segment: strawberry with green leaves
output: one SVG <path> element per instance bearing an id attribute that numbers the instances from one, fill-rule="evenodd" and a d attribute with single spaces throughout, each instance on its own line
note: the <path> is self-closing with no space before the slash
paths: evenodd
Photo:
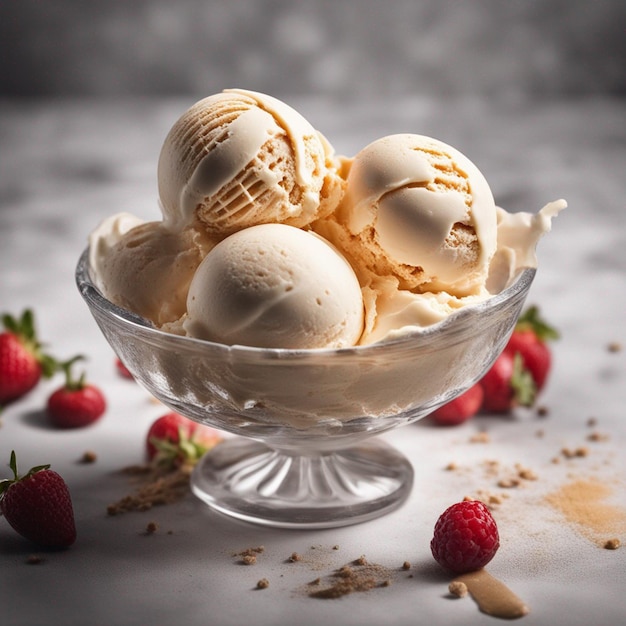
<path id="1" fill-rule="evenodd" d="M 47 403 L 47 414 L 51 423 L 58 428 L 78 428 L 87 426 L 99 420 L 106 410 L 106 400 L 104 395 L 98 387 L 86 381 L 86 373 L 82 373 L 79 378 L 74 378 L 72 374 L 72 365 L 83 357 L 77 356 L 63 363 L 59 366 L 65 373 L 66 378 L 64 385 L 51 394 Z"/>
<path id="2" fill-rule="evenodd" d="M 539 393 L 544 387 L 552 365 L 552 356 L 548 342 L 559 337 L 558 332 L 541 318 L 537 307 L 533 305 L 519 319 L 510 339 L 501 354 L 480 382 L 484 392 L 483 411 L 495 413 L 506 413 L 516 406 L 533 406 Z"/>
<path id="3" fill-rule="evenodd" d="M 57 364 L 53 358 L 42 351 L 42 345 L 37 338 L 33 311 L 27 308 L 18 319 L 6 313 L 2 317 L 4 331 L 0 333 L 0 406 L 5 405 L 23 396 L 34 388 L 42 377 L 49 378 L 57 371 Z"/>
<path id="4" fill-rule="evenodd" d="M 222 440 L 221 435 L 214 429 L 196 422 L 177 413 L 171 412 L 165 414 L 158 418 L 151 424 L 146 437 L 146 455 L 149 462 L 153 464 L 167 469 L 171 469 L 185 465 L 193 465 L 209 450 Z"/>
<path id="5" fill-rule="evenodd" d="M 33 467 L 22 478 L 18 474 L 16 456 L 14 450 L 11 454 L 9 466 L 13 473 L 13 478 L 0 480 L 0 510 L 7 521 L 18 534 L 43 547 L 62 548 L 72 545 L 76 539 L 76 529 L 71 496 L 67 485 L 61 476 L 46 465 Z"/>

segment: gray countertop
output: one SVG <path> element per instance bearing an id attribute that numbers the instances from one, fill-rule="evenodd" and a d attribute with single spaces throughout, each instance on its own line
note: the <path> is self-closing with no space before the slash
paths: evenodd
<path id="1" fill-rule="evenodd" d="M 140 387 L 116 375 L 112 353 L 74 286 L 74 268 L 89 231 L 112 212 L 129 211 L 147 219 L 157 219 L 156 165 L 161 143 L 171 124 L 193 100 L 0 102 L 0 301 L 2 312 L 34 308 L 41 337 L 60 356 L 86 353 L 88 375 L 104 389 L 110 403 L 105 417 L 91 428 L 59 432 L 46 427 L 43 409 L 47 396 L 62 380 L 48 381 L 1 413 L 0 464 L 4 467 L 15 448 L 22 467 L 48 462 L 67 479 L 74 501 L 79 537 L 71 550 L 42 553 L 23 540 L 0 519 L 0 604 L 5 625 L 135 624 L 164 623 L 229 625 L 332 624 L 488 624 L 494 619 L 480 613 L 473 601 L 447 598 L 447 580 L 430 557 L 429 544 L 435 519 L 450 503 L 480 492 L 507 495 L 494 509 L 503 544 L 488 570 L 522 597 L 532 610 L 522 623 L 588 625 L 602 615 L 607 623 L 622 623 L 626 617 L 626 547 L 610 551 L 598 546 L 610 534 L 626 544 L 626 430 L 626 350 L 609 351 L 611 343 L 626 347 L 624 316 L 626 294 L 626 105 L 620 100 L 493 104 L 472 99 L 437 101 L 416 97 L 397 102 L 339 103 L 303 98 L 290 101 L 345 154 L 352 154 L 377 137 L 395 132 L 413 132 L 441 138 L 469 156 L 489 179 L 498 204 L 512 211 L 534 211 L 550 200 L 565 197 L 569 203 L 539 247 L 540 268 L 529 298 L 560 330 L 563 338 L 554 345 L 555 368 L 541 401 L 548 415 L 522 410 L 508 417 L 480 416 L 458 428 L 437 429 L 427 419 L 383 436 L 406 454 L 417 472 L 413 494 L 402 508 L 382 518 L 356 526 L 324 531 L 285 531 L 253 526 L 215 514 L 191 495 L 177 504 L 111 517 L 105 508 L 131 489 L 120 469 L 142 461 L 143 439 L 149 423 L 164 411 Z M 361 556 L 388 569 L 392 585 L 331 600 L 309 598 L 306 584 Z M 576 524 L 548 504 L 546 497 L 573 482 L 596 479 L 608 486 L 609 494 L 594 504 L 585 524 Z M 518 465 L 536 472 L 538 479 L 507 490 L 497 486 L 497 478 Z M 260 544 L 266 548 L 254 566 L 241 566 L 235 553 Z M 613 527 L 598 528 L 597 511 L 612 506 Z M 566 459 L 562 449 L 587 448 L 588 455 Z M 85 450 L 97 452 L 97 462 L 87 465 L 78 462 Z M 486 430 L 489 441 L 473 443 L 472 436 Z M 254 589 L 261 577 L 271 581 L 267 590 Z M 44 558 L 38 566 L 26 562 L 32 553 Z M 146 525 L 157 521 L 158 532 L 146 536 Z M 294 551 L 303 556 L 299 562 L 288 561 Z M 459 470 L 444 470 L 453 461 Z"/>

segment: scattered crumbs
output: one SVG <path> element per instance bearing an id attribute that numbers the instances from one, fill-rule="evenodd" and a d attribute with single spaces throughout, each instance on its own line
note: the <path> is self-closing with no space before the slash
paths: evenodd
<path id="1" fill-rule="evenodd" d="M 606 434 L 601 433 L 597 431 L 594 431 L 587 436 L 587 440 L 591 442 L 599 442 L 608 441 L 610 437 Z"/>
<path id="2" fill-rule="evenodd" d="M 34 565 L 43 564 L 44 560 L 40 555 L 34 554 L 32 554 L 27 557 L 26 562 L 27 564 Z"/>
<path id="3" fill-rule="evenodd" d="M 79 463 L 84 464 L 92 464 L 96 462 L 97 460 L 97 455 L 94 451 L 90 450 L 86 450 L 83 454 L 79 460 Z"/>
<path id="4" fill-rule="evenodd" d="M 313 598 L 326 599 L 332 599 L 339 598 L 354 592 L 363 592 L 378 588 L 388 587 L 392 584 L 391 574 L 388 568 L 368 562 L 364 557 L 360 557 L 348 565 L 343 565 L 329 576 L 325 585 L 323 579 L 317 579 L 308 585 L 316 589 L 309 589 L 308 595 Z"/>
<path id="5" fill-rule="evenodd" d="M 288 559 L 289 562 L 298 562 L 302 560 L 302 559 L 301 555 L 294 551 Z"/>
<path id="6" fill-rule="evenodd" d="M 537 407 L 536 412 L 537 416 L 543 418 L 548 416 L 549 414 L 549 408 L 543 405 Z"/>
<path id="7" fill-rule="evenodd" d="M 257 583 L 257 589 L 267 589 L 269 586 L 269 580 L 266 578 L 261 578 Z"/>
<path id="8" fill-rule="evenodd" d="M 608 540 L 604 543 L 604 548 L 608 550 L 617 550 L 621 545 L 621 541 L 617 538 L 613 538 Z"/>
<path id="9" fill-rule="evenodd" d="M 468 595 L 468 590 L 467 586 L 464 582 L 458 581 L 452 581 L 448 587 L 449 593 L 454 597 L 458 598 L 462 598 Z"/>
<path id="10" fill-rule="evenodd" d="M 411 563 L 408 561 L 404 561 L 404 562 L 402 565 L 401 569 L 406 571 L 411 569 Z"/>
<path id="11" fill-rule="evenodd" d="M 191 468 L 185 466 L 169 471 L 147 465 L 126 467 L 122 472 L 135 478 L 139 483 L 136 491 L 107 506 L 107 513 L 112 516 L 132 511 L 143 512 L 150 510 L 154 506 L 171 504 L 180 500 L 190 493 L 189 480 Z"/>
<path id="12" fill-rule="evenodd" d="M 240 563 L 244 565 L 252 565 L 256 564 L 257 560 L 257 556 L 263 553 L 265 549 L 264 546 L 259 546 L 255 547 L 251 547 L 239 552 L 233 555 L 240 557 Z"/>
<path id="13" fill-rule="evenodd" d="M 470 443 L 477 443 L 481 444 L 490 443 L 491 439 L 489 435 L 486 431 L 482 431 L 477 433 L 470 438 Z"/>
<path id="14" fill-rule="evenodd" d="M 569 448 L 566 447 L 561 450 L 561 455 L 568 459 L 582 457 L 587 457 L 589 454 L 589 449 L 585 446 L 580 446 L 576 448 Z"/>
<path id="15" fill-rule="evenodd" d="M 609 353 L 616 353 L 621 352 L 622 348 L 622 344 L 620 342 L 616 341 L 612 341 L 607 345 L 607 349 Z"/>
<path id="16" fill-rule="evenodd" d="M 145 531 L 145 534 L 150 535 L 155 534 L 159 528 L 157 523 L 153 521 L 152 521 L 147 524 Z"/>

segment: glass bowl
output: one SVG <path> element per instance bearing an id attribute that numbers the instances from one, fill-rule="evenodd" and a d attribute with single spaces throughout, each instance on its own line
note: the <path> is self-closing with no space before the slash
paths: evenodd
<path id="1" fill-rule="evenodd" d="M 190 478 L 193 492 L 214 509 L 237 518 L 274 527 L 307 528 L 335 527 L 372 519 L 399 507 L 411 492 L 414 470 L 404 455 L 375 435 L 416 421 L 463 392 L 484 374 L 503 348 L 514 327 L 535 274 L 535 269 L 524 269 L 509 288 L 482 303 L 467 307 L 440 323 L 390 341 L 344 349 L 294 350 L 231 346 L 170 334 L 154 328 L 149 322 L 105 299 L 91 280 L 88 249 L 82 253 L 76 269 L 77 286 L 107 341 L 138 382 L 173 411 L 239 437 L 228 437 L 201 459 Z"/>

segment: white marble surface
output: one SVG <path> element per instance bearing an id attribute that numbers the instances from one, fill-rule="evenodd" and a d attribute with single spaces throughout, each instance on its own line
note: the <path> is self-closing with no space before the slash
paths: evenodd
<path id="1" fill-rule="evenodd" d="M 475 100 L 430 101 L 425 99 L 337 106 L 325 101 L 306 99 L 291 102 L 331 139 L 339 152 L 353 153 L 374 138 L 392 132 L 417 132 L 438 137 L 466 152 L 485 173 L 500 204 L 511 210 L 536 210 L 547 201 L 565 196 L 571 204 L 539 247 L 540 269 L 530 297 L 563 332 L 555 347 L 555 369 L 541 403 L 550 409 L 547 418 L 523 411 L 507 418 L 482 416 L 458 428 L 441 430 L 424 421 L 387 435 L 413 462 L 417 478 L 412 496 L 401 509 L 379 520 L 334 531 L 277 531 L 232 521 L 208 510 L 191 495 L 180 504 L 116 517 L 106 516 L 106 505 L 128 492 L 128 482 L 117 470 L 140 461 L 147 425 L 163 411 L 139 387 L 116 376 L 111 353 L 74 286 L 74 266 L 90 229 L 112 212 L 126 210 L 157 220 L 155 171 L 160 144 L 169 126 L 190 101 L 0 103 L 0 309 L 16 313 L 29 306 L 36 311 L 41 336 L 60 357 L 85 352 L 89 376 L 103 388 L 109 399 L 108 413 L 95 427 L 65 433 L 46 428 L 42 410 L 47 396 L 61 381 L 48 381 L 1 414 L 0 463 L 4 468 L 12 448 L 18 452 L 22 467 L 49 461 L 66 479 L 74 497 L 79 539 L 69 551 L 45 553 L 35 550 L 0 520 L 0 602 L 3 625 L 244 624 L 408 624 L 493 623 L 470 599 L 452 600 L 447 597 L 447 580 L 431 559 L 428 545 L 435 520 L 447 505 L 479 490 L 502 492 L 483 468 L 486 460 L 496 460 L 509 469 L 517 463 L 534 470 L 540 478 L 508 491 L 509 497 L 495 511 L 503 546 L 487 569 L 510 586 L 532 609 L 523 624 L 567 623 L 571 626 L 594 624 L 601 614 L 606 623 L 622 623 L 626 615 L 626 546 L 615 552 L 599 548 L 596 535 L 586 535 L 546 504 L 545 495 L 573 479 L 596 477 L 612 486 L 610 503 L 622 511 L 622 527 L 613 532 L 626 544 L 626 461 L 622 450 L 626 443 L 626 351 L 608 352 L 610 342 L 626 343 L 623 321 L 626 298 L 626 108 L 623 101 L 594 100 L 521 105 L 506 109 Z M 306 583 L 360 556 L 394 570 L 392 586 L 325 602 L 306 596 Z M 254 566 L 240 566 L 232 553 L 262 544 L 266 550 Z M 591 452 L 588 457 L 552 462 L 562 448 L 586 445 Z M 608 439 L 589 443 L 591 416 Z M 77 461 L 87 448 L 98 452 L 97 463 L 83 466 Z M 486 428 L 491 443 L 469 443 L 471 436 Z M 155 520 L 160 530 L 151 537 L 143 534 L 147 523 Z M 33 552 L 45 558 L 39 566 L 25 563 Z M 271 582 L 268 590 L 253 589 L 263 576 Z M 443 470 L 450 461 L 463 467 L 458 473 Z M 305 556 L 300 563 L 287 562 L 293 551 Z M 398 570 L 407 559 L 413 565 L 409 573 Z"/>

